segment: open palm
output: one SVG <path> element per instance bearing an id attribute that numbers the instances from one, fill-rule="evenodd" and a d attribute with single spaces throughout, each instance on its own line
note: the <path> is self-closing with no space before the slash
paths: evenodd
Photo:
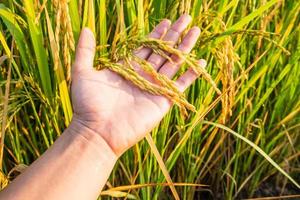
<path id="1" fill-rule="evenodd" d="M 74 112 L 74 116 L 73 120 L 90 129 L 104 139 L 112 149 L 116 155 L 120 155 L 126 150 L 144 137 L 163 117 L 173 104 L 168 99 L 162 96 L 153 95 L 140 89 L 117 74 L 107 69 L 96 71 L 93 67 L 93 62 L 95 51 L 95 40 L 92 33 L 89 29 L 84 29 L 81 34 L 77 48 L 76 57 L 73 69 L 72 90 L 72 100 Z M 175 56 L 171 55 L 171 57 L 175 62 L 171 63 L 164 58 L 152 52 L 152 50 L 147 48 L 141 48 L 135 52 L 136 56 L 146 60 L 151 63 L 156 70 L 169 78 L 173 78 L 183 61 Z M 183 32 L 190 22 L 191 18 L 187 15 L 183 15 L 171 26 L 170 20 L 164 20 L 150 33 L 149 37 L 156 38 L 162 38 L 167 41 L 171 41 L 175 45 Z M 178 46 L 178 49 L 186 53 L 190 52 L 199 37 L 200 31 L 198 26 L 190 29 Z M 184 91 L 197 77 L 196 73 L 191 68 L 175 81 L 175 83 L 180 91 Z M 144 75 L 138 64 L 134 64 L 137 70 L 144 77 L 151 81 L 146 75 Z M 199 65 L 205 65 L 205 61 L 200 60 Z"/>

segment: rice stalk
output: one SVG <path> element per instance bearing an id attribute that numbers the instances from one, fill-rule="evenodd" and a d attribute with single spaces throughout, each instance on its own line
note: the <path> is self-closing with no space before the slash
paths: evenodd
<path id="1" fill-rule="evenodd" d="M 7 81 L 5 87 L 5 94 L 2 100 L 1 98 L 1 101 L 3 101 L 3 108 L 2 117 L 1 132 L 0 151 L 0 171 L 4 170 L 3 169 L 3 162 L 2 164 L 3 158 L 4 144 L 5 138 L 5 134 L 7 126 L 8 105 L 9 101 L 10 87 L 11 76 L 12 64 L 14 45 L 14 39 L 12 42 L 10 51 L 11 53 L 9 56 L 9 60 L 7 76 Z"/>

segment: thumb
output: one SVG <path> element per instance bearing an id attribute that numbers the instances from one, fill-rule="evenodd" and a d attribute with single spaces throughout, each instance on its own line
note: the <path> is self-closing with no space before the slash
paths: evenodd
<path id="1" fill-rule="evenodd" d="M 75 61 L 74 63 L 72 72 L 73 74 L 74 75 L 80 72 L 85 70 L 89 70 L 93 68 L 93 64 L 95 53 L 95 48 L 96 44 L 94 35 L 92 31 L 88 28 L 84 28 L 81 32 L 76 51 Z"/>

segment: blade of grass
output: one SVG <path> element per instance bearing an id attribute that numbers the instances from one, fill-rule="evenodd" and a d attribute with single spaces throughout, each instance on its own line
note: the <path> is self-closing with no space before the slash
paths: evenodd
<path id="1" fill-rule="evenodd" d="M 95 6 L 93 0 L 89 0 L 85 1 L 84 9 L 84 13 L 83 18 L 82 28 L 87 27 L 91 29 L 95 36 L 96 38 L 96 33 L 95 12 Z"/>
<path id="2" fill-rule="evenodd" d="M 145 137 L 151 149 L 151 150 L 155 157 L 165 178 L 167 181 L 175 199 L 178 200 L 180 199 L 178 194 L 175 188 L 171 178 L 169 174 L 166 166 L 165 165 L 163 160 L 160 155 L 150 134 L 148 132 Z"/>
<path id="3" fill-rule="evenodd" d="M 291 68 L 291 66 L 289 63 L 281 72 L 277 78 L 270 86 L 262 97 L 260 97 L 260 99 L 255 106 L 255 108 L 250 112 L 246 122 L 244 123 L 247 124 L 253 119 L 253 118 L 258 111 L 259 109 L 263 104 L 269 97 L 275 88 L 286 75 L 287 75 Z"/>
<path id="4" fill-rule="evenodd" d="M 70 20 L 71 18 L 72 27 L 74 35 L 75 42 L 76 41 L 77 41 L 79 37 L 80 29 L 81 20 L 79 15 L 78 0 L 70 0 L 69 2 Z"/>
<path id="5" fill-rule="evenodd" d="M 107 0 L 99 0 L 99 19 L 100 37 L 100 44 L 101 48 L 100 51 L 100 55 L 102 55 L 106 53 L 107 51 L 107 46 L 106 48 L 107 42 L 107 26 L 106 9 L 106 4 L 108 3 Z"/>
<path id="6" fill-rule="evenodd" d="M 52 85 L 50 77 L 50 73 L 48 64 L 47 53 L 45 48 L 44 47 L 44 41 L 42 29 L 40 24 L 35 24 L 35 12 L 34 8 L 35 8 L 32 0 L 24 0 L 24 6 L 27 17 L 27 20 L 29 28 L 30 36 L 33 46 L 37 63 L 38 68 L 40 76 L 42 88 L 47 97 L 51 97 L 52 95 Z"/>
<path id="7" fill-rule="evenodd" d="M 260 7 L 256 10 L 252 12 L 248 15 L 245 17 L 244 17 L 239 21 L 227 29 L 227 32 L 231 32 L 235 30 L 241 29 L 252 20 L 257 17 L 261 16 L 262 14 L 263 13 L 279 1 L 277 0 L 271 0 L 264 5 Z"/>
<path id="8" fill-rule="evenodd" d="M 138 21 L 138 28 L 139 34 L 140 36 L 144 36 L 145 32 L 144 16 L 144 7 L 143 0 L 138 0 L 137 4 L 138 4 L 137 8 L 138 16 L 137 15 Z"/>
<path id="9" fill-rule="evenodd" d="M 25 38 L 25 36 L 17 22 L 16 18 L 19 20 L 17 21 L 21 21 L 23 25 L 25 25 L 25 21 L 23 21 L 23 19 L 15 14 L 14 14 L 2 4 L 0 4 L 0 16 L 10 32 L 15 39 L 16 43 L 16 47 L 17 47 L 20 53 L 22 61 L 22 63 L 25 67 L 25 70 L 28 74 L 29 70 L 29 57 L 27 53 L 28 48 L 27 48 L 26 44 L 27 45 Z"/>
<path id="10" fill-rule="evenodd" d="M 272 165 L 281 173 L 286 177 L 299 189 L 300 189 L 300 185 L 287 173 L 268 155 L 258 146 L 254 143 L 245 137 L 227 127 L 221 124 L 213 122 L 205 121 L 204 119 L 203 123 L 206 124 L 208 124 L 219 128 L 225 130 L 233 135 L 238 138 L 242 140 L 252 147 L 262 156 Z"/>

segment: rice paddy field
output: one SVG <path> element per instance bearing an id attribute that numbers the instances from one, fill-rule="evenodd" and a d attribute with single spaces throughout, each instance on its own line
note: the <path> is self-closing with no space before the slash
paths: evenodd
<path id="1" fill-rule="evenodd" d="M 92 28 L 97 40 L 97 51 L 95 67 L 109 67 L 120 58 L 128 56 L 137 45 L 150 45 L 158 50 L 167 50 L 167 43 L 147 40 L 146 36 L 159 21 L 166 18 L 175 21 L 181 14 L 190 14 L 193 19 L 191 26 L 199 26 L 201 30 L 200 39 L 190 55 L 181 55 L 191 62 L 196 58 L 206 59 L 208 64 L 202 76 L 185 93 L 185 98 L 196 109 L 184 115 L 182 105 L 176 105 L 150 134 L 121 157 L 114 169 L 99 199 L 240 199 L 270 197 L 277 199 L 300 199 L 300 1 L 293 0 L 138 0 L 0 0 L 0 120 L 1 126 L 0 157 L 0 188 L 2 189 L 53 144 L 70 122 L 72 118 L 72 109 L 70 95 L 70 71 L 80 30 L 84 27 Z M 185 65 L 179 73 L 183 72 L 189 65 Z"/>

